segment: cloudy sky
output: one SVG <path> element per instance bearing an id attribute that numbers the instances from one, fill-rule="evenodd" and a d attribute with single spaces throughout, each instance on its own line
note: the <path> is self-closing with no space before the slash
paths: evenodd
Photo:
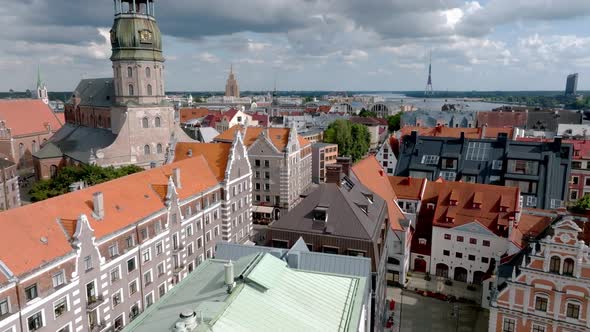
<path id="1" fill-rule="evenodd" d="M 590 89 L 590 0 L 482 0 L 476 1 L 426 0 L 158 0 L 156 14 L 164 37 L 164 50 L 166 58 L 167 90 L 219 91 L 223 89 L 229 65 L 233 63 L 242 90 L 271 90 L 276 79 L 279 90 L 424 90 L 429 53 L 432 50 L 434 89 L 440 90 L 560 90 L 564 88 L 566 75 L 571 72 L 580 72 L 579 89 Z M 23 90 L 34 86 L 37 64 L 41 66 L 44 77 L 51 91 L 71 91 L 82 77 L 107 77 L 111 75 L 108 35 L 113 18 L 112 0 L 3 0 L 0 12 L 0 91 Z"/>

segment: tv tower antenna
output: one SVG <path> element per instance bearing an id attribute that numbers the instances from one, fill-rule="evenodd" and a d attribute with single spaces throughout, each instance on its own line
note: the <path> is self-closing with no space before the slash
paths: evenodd
<path id="1" fill-rule="evenodd" d="M 429 65 L 428 78 L 427 83 L 424 94 L 426 96 L 431 96 L 434 94 L 432 82 L 432 51 L 430 52 Z"/>

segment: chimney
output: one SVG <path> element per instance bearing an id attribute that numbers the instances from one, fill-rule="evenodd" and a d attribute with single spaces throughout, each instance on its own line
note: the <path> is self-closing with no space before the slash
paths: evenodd
<path id="1" fill-rule="evenodd" d="M 488 126 L 486 122 L 482 127 L 481 130 L 481 137 L 482 139 L 486 137 L 487 126 Z"/>
<path id="2" fill-rule="evenodd" d="M 326 183 L 333 183 L 339 185 L 340 185 L 342 169 L 342 165 L 338 164 L 333 164 L 331 165 L 327 165 L 325 166 L 326 170 L 326 174 L 325 178 Z"/>
<path id="3" fill-rule="evenodd" d="M 227 287 L 227 293 L 231 293 L 235 285 L 234 276 L 234 268 L 233 264 L 230 259 L 230 261 L 224 265 L 224 278 L 225 284 Z"/>
<path id="4" fill-rule="evenodd" d="M 188 149 L 187 154 L 188 157 L 192 157 L 193 155 L 192 149 Z"/>
<path id="5" fill-rule="evenodd" d="M 178 332 L 189 332 L 194 330 L 198 326 L 196 314 L 193 310 L 187 309 L 189 310 L 182 311 L 179 316 L 179 320 L 175 324 L 173 331 Z"/>
<path id="6" fill-rule="evenodd" d="M 93 195 L 93 214 L 94 218 L 99 219 L 99 220 L 104 218 L 105 213 L 104 208 L 104 202 L 103 193 L 101 192 L 95 192 Z"/>
<path id="7" fill-rule="evenodd" d="M 182 188 L 181 181 L 180 173 L 180 169 L 178 168 L 174 168 L 173 171 L 173 181 L 176 187 L 178 188 Z"/>
<path id="8" fill-rule="evenodd" d="M 340 164 L 342 167 L 342 171 L 346 176 L 350 176 L 350 169 L 352 164 L 352 160 L 351 157 L 345 156 L 343 157 L 337 157 L 337 164 Z"/>

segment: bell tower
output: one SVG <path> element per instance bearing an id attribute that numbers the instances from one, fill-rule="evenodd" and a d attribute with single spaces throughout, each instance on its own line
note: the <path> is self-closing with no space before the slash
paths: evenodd
<path id="1" fill-rule="evenodd" d="M 116 104 L 156 105 L 162 103 L 164 96 L 163 59 L 161 34 L 155 18 L 155 5 L 154 0 L 114 0 L 115 19 L 110 34 L 112 49 L 111 59 L 113 68 L 115 99 Z"/>

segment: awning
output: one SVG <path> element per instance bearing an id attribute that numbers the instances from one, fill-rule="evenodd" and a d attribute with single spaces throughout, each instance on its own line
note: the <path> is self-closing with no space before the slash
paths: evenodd
<path id="1" fill-rule="evenodd" d="M 273 213 L 274 209 L 274 207 L 266 206 L 253 206 L 252 208 L 252 212 L 257 213 L 265 213 L 269 214 Z"/>

